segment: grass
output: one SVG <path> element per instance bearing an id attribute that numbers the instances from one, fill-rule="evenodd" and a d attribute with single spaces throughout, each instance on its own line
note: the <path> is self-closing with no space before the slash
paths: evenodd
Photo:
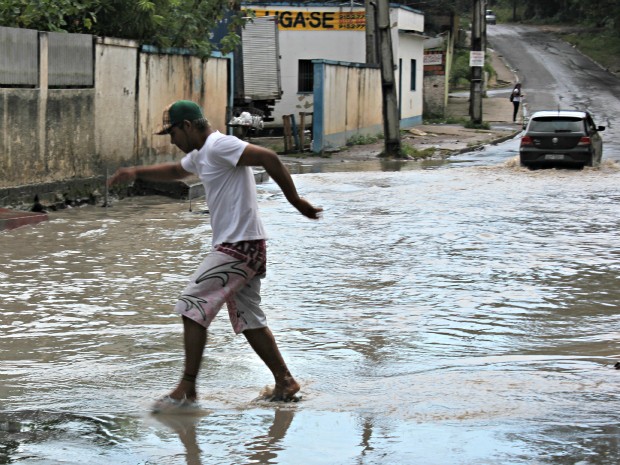
<path id="1" fill-rule="evenodd" d="M 620 37 L 604 30 L 594 30 L 590 29 L 586 31 L 565 33 L 558 32 L 560 37 L 573 45 L 584 54 L 588 56 L 601 65 L 612 72 L 616 73 L 620 73 Z"/>
<path id="2" fill-rule="evenodd" d="M 346 144 L 347 146 L 360 145 L 366 145 L 373 144 L 377 142 L 384 137 L 381 135 L 366 135 L 358 134 L 353 136 L 347 140 Z"/>
<path id="3" fill-rule="evenodd" d="M 470 120 L 468 120 L 464 125 L 465 128 L 472 129 L 480 129 L 489 130 L 491 125 L 487 122 L 477 123 L 475 123 Z"/>
<path id="4" fill-rule="evenodd" d="M 424 120 L 423 124 L 456 124 L 465 126 L 468 120 L 462 117 L 448 116 L 437 116 L 435 117 L 431 117 Z"/>
<path id="5" fill-rule="evenodd" d="M 589 27 L 585 24 L 565 23 L 561 21 L 562 16 L 560 13 L 557 18 L 552 18 L 528 20 L 525 23 L 549 26 L 550 30 L 567 42 L 573 45 L 584 54 L 615 74 L 620 72 L 620 36 L 612 30 L 599 27 Z M 497 5 L 493 7 L 499 23 L 513 23 L 513 9 L 511 5 Z M 517 21 L 523 21 L 523 6 L 519 5 L 517 9 Z"/>
<path id="6" fill-rule="evenodd" d="M 416 159 L 424 159 L 429 158 L 435 155 L 436 149 L 432 148 L 419 149 L 403 142 L 401 145 L 401 152 L 405 155 L 411 158 Z"/>

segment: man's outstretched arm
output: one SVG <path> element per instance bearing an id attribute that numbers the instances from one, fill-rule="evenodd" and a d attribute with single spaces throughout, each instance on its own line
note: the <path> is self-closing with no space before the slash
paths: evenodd
<path id="1" fill-rule="evenodd" d="M 244 151 L 237 164 L 239 166 L 259 166 L 263 167 L 272 179 L 278 184 L 288 201 L 305 216 L 312 219 L 318 219 L 323 209 L 319 207 L 315 207 L 306 200 L 300 197 L 298 193 L 292 178 L 288 170 L 281 161 L 277 154 L 271 150 L 257 145 L 249 144 Z"/>
<path id="2" fill-rule="evenodd" d="M 172 181 L 184 178 L 191 174 L 184 169 L 179 161 L 175 163 L 168 163 L 146 166 L 137 166 L 120 168 L 108 179 L 107 183 L 109 186 L 121 183 L 130 183 L 137 179 L 142 179 L 152 181 Z"/>

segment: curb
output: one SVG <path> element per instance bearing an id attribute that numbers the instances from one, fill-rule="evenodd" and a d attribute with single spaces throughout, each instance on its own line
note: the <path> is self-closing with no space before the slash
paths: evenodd
<path id="1" fill-rule="evenodd" d="M 453 154 L 462 154 L 470 152 L 477 151 L 482 149 L 488 145 L 496 145 L 511 139 L 515 137 L 523 131 L 516 131 L 510 134 L 490 141 L 485 143 L 469 147 L 464 148 L 454 152 Z"/>
<path id="2" fill-rule="evenodd" d="M 10 230 L 18 228 L 22 226 L 38 224 L 40 222 L 48 220 L 48 215 L 44 213 L 38 213 L 22 211 L 11 210 L 4 208 L 0 208 L 0 231 Z"/>

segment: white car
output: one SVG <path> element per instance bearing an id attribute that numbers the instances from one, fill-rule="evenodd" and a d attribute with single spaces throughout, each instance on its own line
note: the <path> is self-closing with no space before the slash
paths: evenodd
<path id="1" fill-rule="evenodd" d="M 485 19 L 487 24 L 490 24 L 495 25 L 496 23 L 496 16 L 494 12 L 492 10 L 488 9 L 487 8 L 485 15 Z"/>

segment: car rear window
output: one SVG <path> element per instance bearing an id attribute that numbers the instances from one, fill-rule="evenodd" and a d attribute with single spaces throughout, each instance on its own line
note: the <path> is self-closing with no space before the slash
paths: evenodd
<path id="1" fill-rule="evenodd" d="M 538 132 L 583 132 L 584 128 L 583 119 L 576 117 L 542 117 L 531 120 L 529 131 Z"/>

